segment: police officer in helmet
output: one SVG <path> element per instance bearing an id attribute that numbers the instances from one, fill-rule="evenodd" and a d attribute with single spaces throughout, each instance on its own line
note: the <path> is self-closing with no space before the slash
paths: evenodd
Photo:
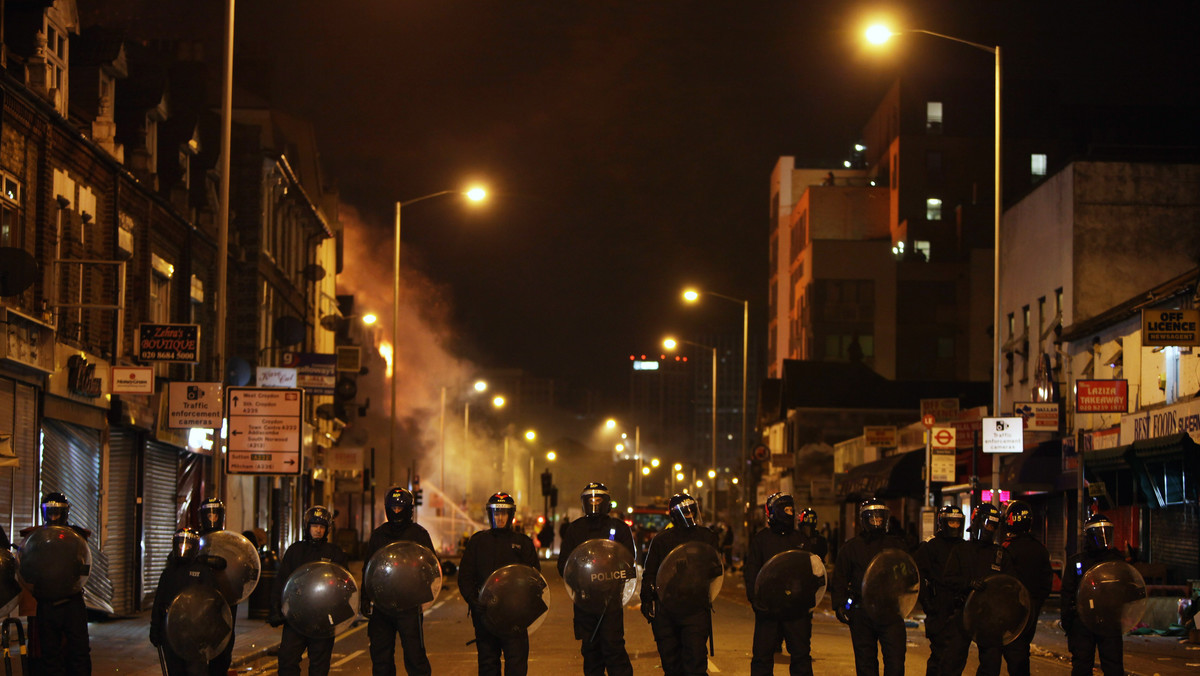
<path id="1" fill-rule="evenodd" d="M 824 561 L 829 552 L 829 544 L 824 535 L 820 533 L 817 527 L 818 517 L 816 511 L 810 508 L 806 508 L 800 514 L 798 520 L 800 533 L 804 539 L 804 549 L 815 554 Z"/>
<path id="2" fill-rule="evenodd" d="M 965 641 L 965 629 L 960 622 L 951 622 L 955 609 L 955 593 L 945 581 L 944 574 L 946 563 L 952 551 L 963 543 L 965 517 L 958 506 L 945 505 L 937 510 L 935 536 L 920 545 L 914 556 L 922 579 L 919 600 L 926 615 L 925 632 L 930 644 L 930 654 L 926 670 L 926 676 L 940 676 L 948 644 Z"/>
<path id="3" fill-rule="evenodd" d="M 528 672 L 529 639 L 527 632 L 505 637 L 494 635 L 483 622 L 484 610 L 479 601 L 479 592 L 489 576 L 501 567 L 512 564 L 523 564 L 540 571 L 536 550 L 530 537 L 512 530 L 517 508 L 514 500 L 508 493 L 498 492 L 489 498 L 485 507 L 490 529 L 476 532 L 468 541 L 458 571 L 458 587 L 469 607 L 475 631 L 478 662 L 478 673 L 482 676 L 500 676 L 503 656 L 504 672 L 507 676 L 522 676 Z"/>
<path id="4" fill-rule="evenodd" d="M 602 676 L 607 672 L 611 676 L 630 675 L 634 672 L 624 642 L 623 608 L 620 604 L 610 604 L 603 614 L 594 614 L 574 605 L 574 637 L 582 641 L 583 673 L 588 676 Z M 609 516 L 612 505 L 611 493 L 603 483 L 593 482 L 586 485 L 580 495 L 584 517 L 568 524 L 563 536 L 557 566 L 561 576 L 572 552 L 586 541 L 594 539 L 611 539 L 627 548 L 636 560 L 636 552 L 631 531 L 623 520 Z"/>
<path id="5" fill-rule="evenodd" d="M 189 663 L 177 654 L 166 640 L 165 625 L 168 608 L 173 600 L 188 587 L 198 585 L 217 588 L 217 579 L 213 569 L 223 568 L 226 562 L 219 557 L 207 557 L 199 555 L 200 535 L 195 529 L 183 528 L 176 531 L 165 567 L 160 575 L 152 611 L 149 636 L 151 644 L 162 649 L 162 654 L 168 676 L 189 674 Z"/>
<path id="6" fill-rule="evenodd" d="M 423 639 L 423 614 L 420 606 L 402 612 L 393 617 L 383 613 L 373 612 L 372 602 L 365 586 L 360 597 L 362 615 L 369 618 L 367 629 L 374 676 L 392 676 L 396 675 L 395 652 L 395 639 L 399 633 L 406 673 L 410 676 L 426 676 L 432 673 Z M 368 541 L 363 559 L 367 563 L 378 550 L 393 542 L 410 541 L 434 551 L 430 535 L 425 528 L 413 522 L 415 501 L 412 493 L 404 487 L 393 487 L 387 494 L 384 501 L 386 521 L 373 531 Z"/>
<path id="7" fill-rule="evenodd" d="M 90 647 L 86 608 L 82 591 L 63 598 L 48 599 L 36 598 L 36 616 L 30 620 L 29 654 L 32 671 L 49 674 L 70 673 L 91 674 Z M 68 522 L 70 503 L 64 494 L 56 491 L 44 494 L 41 503 L 42 525 L 22 529 L 19 534 L 25 538 L 40 528 L 55 526 L 70 528 L 86 540 L 92 535 L 89 529 Z"/>
<path id="8" fill-rule="evenodd" d="M 201 537 L 219 531 L 225 530 L 226 518 L 226 509 L 223 501 L 218 498 L 213 497 L 203 500 L 198 509 L 198 518 L 199 524 L 198 533 Z M 226 676 L 232 661 L 232 657 L 236 636 L 236 631 L 221 654 L 210 660 L 208 672 L 211 676 Z M 238 604 L 231 604 L 230 608 L 235 628 L 238 612 Z M 225 566 L 225 562 L 221 560 L 219 565 L 214 568 L 221 571 Z M 211 557 L 216 560 L 220 557 Z M 210 560 L 209 565 L 214 564 Z"/>
<path id="9" fill-rule="evenodd" d="M 859 507 L 859 533 L 841 546 L 837 556 L 830 592 L 835 614 L 839 621 L 849 625 L 856 664 L 856 671 L 860 676 L 879 673 L 878 652 L 882 652 L 885 675 L 903 674 L 906 643 L 906 633 L 903 619 L 899 617 L 882 622 L 867 616 L 861 609 L 863 599 L 859 598 L 865 572 L 873 558 L 885 549 L 907 550 L 903 539 L 886 533 L 891 511 L 880 500 L 872 498 L 862 502 Z"/>
<path id="10" fill-rule="evenodd" d="M 1009 503 L 1004 513 L 1005 538 L 1002 545 L 1012 562 L 1014 576 L 1018 578 L 1029 592 L 1031 606 L 1029 619 L 1024 629 L 1013 641 L 1002 649 L 1010 676 L 1030 676 L 1030 647 L 1037 628 L 1037 621 L 1042 607 L 1052 590 L 1053 573 L 1047 548 L 1031 533 L 1034 519 L 1032 507 L 1024 501 L 1017 500 Z"/>
<path id="11" fill-rule="evenodd" d="M 1072 676 L 1091 676 L 1097 652 L 1102 673 L 1106 676 L 1119 676 L 1124 674 L 1122 637 L 1094 633 L 1078 618 L 1077 595 L 1081 578 L 1091 567 L 1107 561 L 1120 561 L 1124 558 L 1120 552 L 1112 548 L 1115 528 L 1113 522 L 1101 514 L 1094 514 L 1085 521 L 1083 532 L 1083 550 L 1068 559 L 1063 575 L 1061 594 L 1061 623 L 1067 635 L 1072 664 Z"/>
<path id="12" fill-rule="evenodd" d="M 1001 513 L 998 507 L 990 503 L 982 503 L 972 511 L 969 541 L 955 548 L 948 558 L 943 579 L 956 598 L 956 609 L 953 621 L 962 626 L 962 608 L 971 592 L 984 590 L 989 575 L 1013 573 L 1012 565 L 1007 553 L 999 544 Z M 961 673 L 967 662 L 971 640 L 969 634 L 952 634 L 944 663 L 951 673 Z M 977 676 L 1000 674 L 1002 656 L 1002 646 L 977 642 L 979 665 Z"/>
<path id="13" fill-rule="evenodd" d="M 282 597 L 283 589 L 290 576 L 303 565 L 320 561 L 335 563 L 343 567 L 348 567 L 348 558 L 342 550 L 328 540 L 333 521 L 332 514 L 326 507 L 318 505 L 309 508 L 304 515 L 304 538 L 288 547 L 283 556 L 272 590 L 269 623 L 274 627 L 283 626 L 282 634 L 278 650 L 278 673 L 282 676 L 300 676 L 299 666 L 303 652 L 308 650 L 309 676 L 324 676 L 329 673 L 334 638 L 313 638 L 305 636 L 288 625 L 282 613 Z"/>
<path id="14" fill-rule="evenodd" d="M 198 508 L 199 526 L 199 535 L 205 535 L 212 532 L 225 530 L 225 524 L 226 512 L 224 503 L 218 498 L 206 498 Z"/>

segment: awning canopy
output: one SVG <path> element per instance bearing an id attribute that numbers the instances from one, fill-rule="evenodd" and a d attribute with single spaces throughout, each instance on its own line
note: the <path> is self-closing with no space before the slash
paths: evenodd
<path id="1" fill-rule="evenodd" d="M 925 450 L 920 449 L 894 455 L 851 468 L 841 480 L 839 493 L 849 501 L 871 497 L 885 498 L 894 497 L 920 497 L 924 491 L 923 467 Z"/>
<path id="2" fill-rule="evenodd" d="M 1186 432 L 1134 442 L 1127 448 L 1126 459 L 1134 471 L 1140 490 L 1148 505 L 1155 508 L 1178 502 L 1181 498 L 1189 502 L 1195 499 L 1195 488 L 1190 491 L 1191 495 L 1186 495 L 1188 486 L 1194 486 L 1200 469 L 1200 446 Z M 1176 472 L 1181 468 L 1185 477 L 1180 477 Z M 1171 467 L 1164 467 L 1164 463 L 1172 463 Z M 1176 484 L 1171 488 L 1167 488 L 1170 483 Z"/>
<path id="3" fill-rule="evenodd" d="M 1047 492 L 1055 489 L 1055 480 L 1062 472 L 1062 459 L 1061 440 L 1044 441 L 1026 452 L 1006 458 L 1001 476 L 1002 485 L 1012 490 L 1024 492 Z"/>

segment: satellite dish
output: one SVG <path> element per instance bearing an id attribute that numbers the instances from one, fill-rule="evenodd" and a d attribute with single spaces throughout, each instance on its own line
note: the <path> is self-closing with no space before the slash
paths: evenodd
<path id="1" fill-rule="evenodd" d="M 0 247 L 0 296 L 15 296 L 21 294 L 33 284 L 38 274 L 38 266 L 33 256 L 23 249 L 12 247 Z"/>
<path id="2" fill-rule="evenodd" d="M 318 405 L 315 412 L 318 418 L 326 420 L 333 420 L 336 416 L 336 412 L 333 404 L 326 403 Z"/>
<path id="3" fill-rule="evenodd" d="M 337 331 L 346 324 L 346 319 L 337 315 L 323 315 L 320 320 L 320 325 L 325 329 L 329 331 Z"/>
<path id="4" fill-rule="evenodd" d="M 322 266 L 315 264 L 309 264 L 303 268 L 302 273 L 305 279 L 312 282 L 321 281 L 326 275 L 326 271 Z"/>
<path id="5" fill-rule="evenodd" d="M 287 316 L 277 318 L 273 324 L 274 336 L 276 341 L 284 346 L 294 345 L 303 341 L 305 336 L 305 325 L 303 321 L 295 317 Z"/>
<path id="6" fill-rule="evenodd" d="M 252 372 L 251 365 L 244 359 L 235 356 L 229 358 L 226 363 L 225 374 L 226 385 L 239 387 L 248 385 L 252 376 Z"/>

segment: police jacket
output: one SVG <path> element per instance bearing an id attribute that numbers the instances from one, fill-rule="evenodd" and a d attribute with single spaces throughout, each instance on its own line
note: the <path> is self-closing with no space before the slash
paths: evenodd
<path id="1" fill-rule="evenodd" d="M 477 605 L 480 591 L 487 578 L 495 571 L 504 566 L 512 564 L 524 564 L 540 571 L 539 561 L 532 540 L 527 536 L 507 528 L 496 528 L 477 532 L 468 540 L 458 571 L 458 587 L 463 597 L 473 610 Z"/>
<path id="2" fill-rule="evenodd" d="M 1086 550 L 1070 557 L 1063 572 L 1061 591 L 1061 619 L 1065 629 L 1069 630 L 1077 616 L 1077 594 L 1082 576 L 1092 567 L 1100 563 L 1108 561 L 1120 561 L 1125 559 L 1121 553 L 1111 548 L 1098 551 L 1090 551 Z"/>
<path id="3" fill-rule="evenodd" d="M 657 533 L 653 538 L 648 549 L 643 575 L 640 597 L 645 604 L 657 600 L 656 576 L 663 560 L 670 552 L 680 545 L 691 542 L 700 542 L 709 545 L 719 552 L 719 544 L 717 534 L 708 527 L 699 525 L 691 527 L 671 527 Z"/>
<path id="4" fill-rule="evenodd" d="M 943 536 L 938 535 L 920 545 L 914 556 L 922 579 L 919 600 L 927 616 L 947 616 L 952 614 L 955 604 L 955 594 L 947 584 L 944 578 L 946 564 L 953 550 L 965 544 L 964 540 L 954 535 Z"/>
<path id="5" fill-rule="evenodd" d="M 306 564 L 321 561 L 332 562 L 344 567 L 348 567 L 348 557 L 338 546 L 326 540 L 318 542 L 307 538 L 290 545 L 281 560 L 280 566 L 273 584 L 270 602 L 270 615 L 277 617 L 282 617 L 281 607 L 283 589 L 290 576 L 300 567 Z"/>
<path id="6" fill-rule="evenodd" d="M 208 557 L 198 556 L 186 561 L 180 559 L 173 553 L 168 556 L 166 565 L 159 578 L 152 610 L 150 626 L 150 641 L 156 645 L 163 643 L 166 614 L 171 602 L 187 587 L 197 585 L 216 588 L 217 582 L 213 559 L 225 563 L 218 557 Z"/>
<path id="7" fill-rule="evenodd" d="M 1048 551 L 1045 546 L 1030 534 L 1026 533 L 1005 540 L 1003 546 L 1013 563 L 1013 574 L 1019 579 L 1029 592 L 1033 609 L 1039 609 L 1052 591 L 1053 572 Z"/>
<path id="8" fill-rule="evenodd" d="M 847 600 L 859 601 L 863 578 L 867 568 L 875 556 L 885 549 L 897 549 L 907 552 L 905 540 L 893 535 L 876 533 L 862 533 L 844 543 L 839 550 L 830 587 L 831 600 L 835 608 L 844 607 Z"/>
<path id="9" fill-rule="evenodd" d="M 768 527 L 760 530 L 754 534 L 750 541 L 745 562 L 743 568 L 743 574 L 748 601 L 753 603 L 755 586 L 759 571 L 775 555 L 785 551 L 803 549 L 809 552 L 807 539 L 803 534 L 794 529 L 787 530 Z"/>
<path id="10" fill-rule="evenodd" d="M 391 543 L 401 541 L 410 541 L 422 546 L 433 552 L 434 548 L 428 531 L 417 523 L 409 522 L 387 522 L 379 526 L 372 532 L 365 549 L 363 559 L 364 563 L 369 562 L 371 558 L 378 550 Z"/>
<path id="11" fill-rule="evenodd" d="M 999 544 L 976 541 L 967 541 L 953 549 L 948 557 L 943 577 L 946 585 L 959 602 L 965 601 L 972 590 L 972 585 L 981 582 L 992 574 L 1014 574 L 1012 563 L 1005 550 Z"/>
<path id="12" fill-rule="evenodd" d="M 636 556 L 636 549 L 630 529 L 622 520 L 606 515 L 579 518 L 570 523 L 563 534 L 557 565 L 560 576 L 563 572 L 567 561 L 574 549 L 584 542 L 594 539 L 604 539 L 613 540 L 624 546 Z"/>
<path id="13" fill-rule="evenodd" d="M 821 533 L 814 531 L 811 537 L 802 535 L 804 542 L 803 548 L 807 551 L 815 554 L 824 561 L 829 551 L 828 541 Z"/>

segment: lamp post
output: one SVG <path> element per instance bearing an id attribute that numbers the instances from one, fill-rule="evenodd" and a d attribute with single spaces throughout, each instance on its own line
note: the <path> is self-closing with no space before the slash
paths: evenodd
<path id="1" fill-rule="evenodd" d="M 392 370 L 390 380 L 389 456 L 388 460 L 389 474 L 389 481 L 395 484 L 395 472 L 397 408 L 397 385 L 399 330 L 401 240 L 402 208 L 415 203 L 451 194 L 465 195 L 470 201 L 478 202 L 486 198 L 486 190 L 476 187 L 465 190 L 443 190 L 407 200 L 395 202 L 393 262 L 393 271 L 392 344 Z"/>
<path id="2" fill-rule="evenodd" d="M 662 342 L 667 351 L 676 349 L 678 343 L 684 343 L 697 347 L 710 350 L 712 355 L 711 400 L 712 413 L 711 418 L 711 466 L 714 470 L 717 466 L 717 372 L 718 361 L 717 356 L 717 348 L 688 340 L 668 338 Z M 712 504 L 712 514 L 715 522 L 716 516 L 716 505 Z"/>
<path id="3" fill-rule="evenodd" d="M 992 414 L 1000 417 L 1001 393 L 1001 356 L 1000 249 L 1002 206 L 1002 133 L 1001 116 L 1002 66 L 1001 47 L 997 45 L 991 46 L 923 29 L 906 29 L 900 33 L 920 33 L 967 45 L 994 55 L 994 243 L 993 310 L 993 389 Z M 881 24 L 869 27 L 866 33 L 869 42 L 881 44 L 897 34 Z M 992 503 L 999 505 L 999 455 L 992 455 Z"/>

